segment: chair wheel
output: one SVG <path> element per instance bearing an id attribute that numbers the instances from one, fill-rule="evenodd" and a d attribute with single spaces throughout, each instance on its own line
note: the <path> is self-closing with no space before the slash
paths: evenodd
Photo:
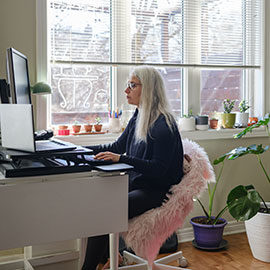
<path id="1" fill-rule="evenodd" d="M 187 267 L 188 266 L 188 262 L 186 258 L 185 257 L 181 257 L 179 260 L 179 266 L 182 267 Z"/>
<path id="2" fill-rule="evenodd" d="M 121 264 L 121 266 L 125 266 L 129 265 L 129 262 L 127 258 L 123 256 L 123 260 Z"/>

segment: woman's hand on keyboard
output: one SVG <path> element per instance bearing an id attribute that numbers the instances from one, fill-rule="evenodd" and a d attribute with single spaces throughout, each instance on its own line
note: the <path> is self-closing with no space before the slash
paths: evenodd
<path id="1" fill-rule="evenodd" d="M 120 155 L 115 153 L 110 152 L 106 151 L 108 152 L 101 152 L 96 155 L 95 154 L 95 159 L 100 160 L 110 160 L 114 162 L 118 162 L 120 158 Z"/>

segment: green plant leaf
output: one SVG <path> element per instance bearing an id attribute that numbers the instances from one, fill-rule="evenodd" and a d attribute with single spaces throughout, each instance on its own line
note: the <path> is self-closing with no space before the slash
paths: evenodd
<path id="1" fill-rule="evenodd" d="M 227 204 L 218 214 L 215 218 L 213 222 L 213 225 L 215 225 L 220 217 L 221 217 L 228 208 Z"/>
<path id="2" fill-rule="evenodd" d="M 252 132 L 253 129 L 261 126 L 268 126 L 268 125 L 270 121 L 270 115 L 268 114 L 267 113 L 263 119 L 259 121 L 255 124 L 246 128 L 242 131 L 234 136 L 234 138 L 240 138 L 244 136 L 248 132 Z"/>
<path id="3" fill-rule="evenodd" d="M 229 160 L 233 160 L 244 155 L 248 154 L 249 152 L 248 147 L 240 147 L 242 146 L 238 147 L 234 149 L 229 153 L 227 154 L 229 155 L 228 158 Z"/>
<path id="4" fill-rule="evenodd" d="M 227 155 L 227 154 L 222 155 L 224 156 L 219 157 L 219 158 L 214 160 L 213 163 L 215 165 L 216 165 L 224 161 Z"/>
<path id="5" fill-rule="evenodd" d="M 249 185 L 244 187 L 246 188 L 244 189 L 248 190 L 252 190 L 253 189 L 254 190 L 255 189 L 253 185 Z"/>
<path id="6" fill-rule="evenodd" d="M 238 106 L 241 113 L 242 113 L 248 110 L 250 107 L 248 104 L 249 103 L 245 100 L 242 100 L 239 104 L 239 106 Z"/>
<path id="7" fill-rule="evenodd" d="M 256 145 L 254 144 L 248 147 L 249 149 L 249 153 L 254 154 L 261 154 L 268 150 L 269 146 L 263 147 L 262 144 Z"/>
<path id="8" fill-rule="evenodd" d="M 229 193 L 229 194 L 227 198 L 227 205 L 229 209 L 230 214 L 237 220 L 243 221 L 251 218 L 256 215 L 260 208 L 260 204 L 261 200 L 259 193 L 255 190 L 250 188 L 252 187 L 250 186 L 245 187 L 241 185 L 240 185 L 236 187 Z"/>
<path id="9" fill-rule="evenodd" d="M 258 155 L 263 153 L 269 149 L 269 146 L 267 146 L 263 147 L 262 144 L 258 145 L 256 145 L 254 144 L 247 147 L 238 147 L 234 149 L 230 152 L 224 155 L 227 155 L 229 160 L 235 160 L 235 159 L 248 154 L 254 154 Z"/>
<path id="10" fill-rule="evenodd" d="M 207 212 L 201 201 L 200 202 L 199 198 L 196 198 L 196 199 L 199 203 L 202 208 L 203 211 L 208 220 L 211 220 L 211 218 Z"/>

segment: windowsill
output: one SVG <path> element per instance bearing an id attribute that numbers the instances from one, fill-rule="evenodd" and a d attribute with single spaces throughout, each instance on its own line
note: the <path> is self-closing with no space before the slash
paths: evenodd
<path id="1" fill-rule="evenodd" d="M 181 132 L 182 138 L 187 138 L 195 141 L 208 140 L 232 139 L 234 135 L 242 131 L 244 129 L 226 129 L 214 130 L 210 129 L 206 131 L 198 131 L 200 130 L 193 131 Z M 115 141 L 120 135 L 120 133 L 107 133 L 105 134 L 83 135 L 58 136 L 56 138 L 73 143 L 79 145 L 91 145 L 109 143 Z M 247 133 L 244 138 L 263 137 L 267 137 L 266 131 L 264 127 L 260 127 L 253 130 L 252 133 Z"/>
<path id="2" fill-rule="evenodd" d="M 55 136 L 55 138 L 73 143 L 79 145 L 87 146 L 88 145 L 92 145 L 109 143 L 114 141 L 122 134 L 120 133 L 104 133 L 106 134 L 101 134 L 83 135 L 79 135 L 59 136 Z"/>
<path id="3" fill-rule="evenodd" d="M 219 129 L 217 130 L 211 129 L 204 131 L 198 131 L 200 130 L 192 131 L 180 132 L 182 137 L 197 141 L 206 140 L 229 139 L 233 139 L 234 136 L 244 130 L 244 128 L 238 128 L 236 129 Z M 266 137 L 268 136 L 265 127 L 261 127 L 257 128 L 254 128 L 252 132 L 248 132 L 245 136 L 245 138 L 260 137 Z"/>

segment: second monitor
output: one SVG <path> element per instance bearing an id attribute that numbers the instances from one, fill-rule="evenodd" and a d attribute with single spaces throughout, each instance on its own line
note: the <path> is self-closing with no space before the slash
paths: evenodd
<path id="1" fill-rule="evenodd" d="M 8 48 L 6 57 L 7 63 L 7 79 L 9 86 L 11 99 L 10 103 L 17 104 L 31 104 L 31 98 L 30 87 L 28 67 L 28 62 L 27 57 L 18 51 L 13 48 Z"/>

